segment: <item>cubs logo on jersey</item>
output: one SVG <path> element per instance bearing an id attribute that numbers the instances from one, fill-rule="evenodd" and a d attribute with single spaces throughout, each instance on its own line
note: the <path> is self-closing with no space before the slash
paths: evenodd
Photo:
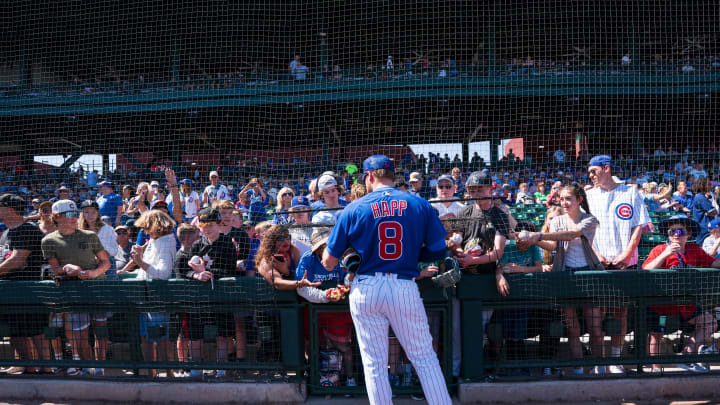
<path id="1" fill-rule="evenodd" d="M 633 208 L 630 204 L 626 203 L 622 203 L 615 207 L 615 213 L 618 218 L 624 220 L 630 220 L 633 216 L 634 212 Z"/>

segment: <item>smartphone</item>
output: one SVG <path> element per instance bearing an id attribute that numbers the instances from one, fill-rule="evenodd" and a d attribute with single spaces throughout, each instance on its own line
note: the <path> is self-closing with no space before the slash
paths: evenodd
<path id="1" fill-rule="evenodd" d="M 279 262 L 283 263 L 285 262 L 285 258 L 284 255 L 278 254 L 277 255 L 273 255 L 274 259 L 278 261 Z"/>

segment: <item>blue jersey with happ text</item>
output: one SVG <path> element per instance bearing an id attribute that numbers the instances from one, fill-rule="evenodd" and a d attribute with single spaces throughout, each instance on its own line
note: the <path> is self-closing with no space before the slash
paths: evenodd
<path id="1" fill-rule="evenodd" d="M 358 274 L 379 272 L 392 273 L 414 277 L 418 277 L 418 262 L 421 249 L 424 244 L 430 251 L 442 251 L 445 247 L 445 238 L 446 232 L 435 211 L 428 201 L 391 187 L 382 187 L 351 203 L 338 217 L 327 244 L 327 249 L 332 256 L 340 258 L 346 249 L 351 246 L 359 253 L 362 259 Z"/>

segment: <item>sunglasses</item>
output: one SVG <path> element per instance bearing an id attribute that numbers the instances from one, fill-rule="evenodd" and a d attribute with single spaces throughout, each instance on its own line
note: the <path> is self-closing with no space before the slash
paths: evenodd
<path id="1" fill-rule="evenodd" d="M 68 219 L 78 218 L 79 216 L 79 212 L 71 211 L 66 212 L 61 214 L 60 215 Z"/>
<path id="2" fill-rule="evenodd" d="M 688 235 L 688 233 L 686 229 L 682 228 L 676 228 L 674 229 L 669 229 L 667 233 L 669 238 L 673 236 L 677 237 L 683 237 Z"/>
<path id="3" fill-rule="evenodd" d="M 292 197 L 294 195 L 291 193 L 284 193 L 280 196 L 284 197 L 288 197 L 288 196 Z"/>
<path id="4" fill-rule="evenodd" d="M 453 186 L 451 185 L 437 185 L 437 188 L 440 189 L 452 189 Z"/>
<path id="5" fill-rule="evenodd" d="M 126 231 L 119 231 L 115 234 L 120 235 L 126 235 L 129 233 Z"/>

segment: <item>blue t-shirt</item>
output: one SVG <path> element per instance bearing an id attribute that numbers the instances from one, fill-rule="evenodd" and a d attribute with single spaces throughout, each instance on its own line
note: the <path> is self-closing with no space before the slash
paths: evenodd
<path id="1" fill-rule="evenodd" d="M 291 224 L 294 222 L 292 217 L 288 210 L 280 210 L 276 211 L 272 220 L 272 224 L 275 225 L 286 225 Z"/>
<path id="2" fill-rule="evenodd" d="M 325 208 L 326 205 L 323 200 L 312 202 L 310 208 L 313 210 L 317 210 Z M 342 199 L 338 199 L 339 206 L 341 207 L 345 207 L 351 204 L 347 201 Z M 314 216 L 321 211 L 317 211 L 315 212 L 311 212 L 310 219 Z"/>
<path id="3" fill-rule="evenodd" d="M 295 280 L 301 280 L 306 270 L 307 272 L 307 280 L 311 282 L 320 282 L 332 280 L 339 284 L 344 280 L 345 275 L 341 268 L 337 264 L 332 271 L 327 271 L 321 263 L 317 256 L 311 251 L 306 251 L 301 257 L 295 270 Z"/>
<path id="4" fill-rule="evenodd" d="M 106 216 L 110 217 L 112 225 L 113 223 L 114 225 L 117 217 L 117 208 L 123 206 L 122 198 L 118 195 L 114 193 L 110 193 L 104 196 L 100 195 L 97 197 L 96 201 L 99 207 L 99 211 L 101 216 Z"/>
<path id="5" fill-rule="evenodd" d="M 693 195 L 692 193 L 688 192 L 687 191 L 685 196 L 680 195 L 676 193 L 673 196 L 673 201 L 677 201 L 685 207 L 685 208 L 692 209 Z"/>
<path id="6" fill-rule="evenodd" d="M 250 252 L 247 259 L 245 266 L 246 270 L 255 270 L 255 257 L 258 251 L 261 242 L 260 239 L 256 237 L 251 239 L 250 248 Z"/>
<path id="7" fill-rule="evenodd" d="M 445 247 L 445 238 L 446 232 L 435 211 L 428 201 L 391 187 L 382 187 L 349 204 L 340 214 L 328 240 L 327 249 L 332 256 L 339 258 L 349 246 L 353 247 L 362 258 L 358 274 L 381 272 L 417 277 L 419 257 L 424 244 L 428 251 L 443 251 Z"/>
<path id="8" fill-rule="evenodd" d="M 707 198 L 704 194 L 697 193 L 691 203 L 692 215 L 693 219 L 700 225 L 700 230 L 696 238 L 696 244 L 702 246 L 702 243 L 709 234 L 708 225 L 715 217 L 711 217 L 705 214 L 714 210 L 712 203 Z"/>
<path id="9" fill-rule="evenodd" d="M 537 261 L 543 262 L 541 249 L 536 245 L 531 245 L 525 252 L 521 251 L 517 248 L 515 240 L 509 240 L 506 244 L 503 255 L 500 260 L 500 263 L 513 263 L 522 266 L 526 266 L 533 267 Z"/>

